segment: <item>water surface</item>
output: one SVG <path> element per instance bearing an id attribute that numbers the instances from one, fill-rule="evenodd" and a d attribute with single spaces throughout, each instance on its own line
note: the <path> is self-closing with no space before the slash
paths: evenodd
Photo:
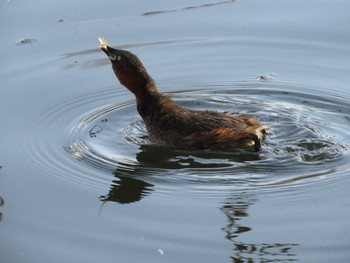
<path id="1" fill-rule="evenodd" d="M 150 2 L 50 2 L 38 1 L 29 3 L 10 1 L 1 3 L 1 88 L 0 215 L 0 262 L 95 262 L 99 261 L 144 262 L 346 262 L 350 259 L 349 210 L 350 117 L 349 58 L 350 51 L 349 2 L 309 1 L 194 1 Z M 216 151 L 180 151 L 156 145 L 149 140 L 143 123 L 136 110 L 134 97 L 116 81 L 107 58 L 99 49 L 97 39 L 104 36 L 112 46 L 126 49 L 138 54 L 162 91 L 183 106 L 194 109 L 213 109 L 232 114 L 255 117 L 268 126 L 269 132 L 259 153 Z"/>

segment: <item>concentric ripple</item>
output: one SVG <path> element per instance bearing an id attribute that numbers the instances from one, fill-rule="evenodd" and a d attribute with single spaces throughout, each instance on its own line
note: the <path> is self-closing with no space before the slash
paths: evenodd
<path id="1" fill-rule="evenodd" d="M 322 96 L 315 95 L 318 85 L 283 82 L 255 82 L 236 85 L 212 86 L 189 91 L 176 92 L 170 95 L 176 102 L 186 107 L 196 109 L 216 109 L 230 114 L 256 117 L 270 129 L 262 146 L 263 150 L 259 153 L 204 151 L 189 151 L 175 150 L 156 145 L 149 140 L 144 124 L 137 112 L 134 101 L 128 101 L 99 108 L 84 115 L 70 129 L 66 149 L 71 156 L 94 168 L 119 175 L 138 176 L 151 175 L 153 181 L 184 182 L 195 181 L 199 183 L 215 182 L 247 186 L 268 185 L 283 185 L 289 183 L 300 183 L 313 178 L 326 178 L 330 175 L 349 169 L 349 151 L 350 139 L 347 133 L 350 117 L 350 103 L 334 94 L 327 94 L 323 92 Z M 301 92 L 301 88 L 310 92 Z"/>

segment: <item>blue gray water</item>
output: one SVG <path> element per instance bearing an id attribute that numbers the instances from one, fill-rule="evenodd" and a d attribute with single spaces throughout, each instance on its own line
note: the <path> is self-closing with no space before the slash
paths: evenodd
<path id="1" fill-rule="evenodd" d="M 348 1 L 197 1 L 176 1 L 166 2 L 80 1 L 30 2 L 4 1 L 0 3 L 0 79 L 1 131 L 0 176 L 0 262 L 7 262 L 245 262 L 348 262 L 350 258 L 350 200 L 349 196 L 350 146 L 349 126 L 350 122 L 350 21 Z M 130 50 L 138 55 L 162 91 L 184 106 L 195 109 L 214 109 L 232 114 L 253 116 L 270 128 L 260 153 L 199 151 L 181 151 L 155 145 L 149 140 L 142 121 L 137 113 L 133 96 L 117 82 L 105 54 L 98 47 L 98 37 L 105 37 L 112 46 Z"/>

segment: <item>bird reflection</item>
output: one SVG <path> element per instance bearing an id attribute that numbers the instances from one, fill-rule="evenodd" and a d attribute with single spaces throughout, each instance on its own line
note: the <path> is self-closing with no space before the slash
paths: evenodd
<path id="1" fill-rule="evenodd" d="M 117 202 L 123 204 L 127 204 L 139 201 L 144 197 L 150 194 L 153 190 L 153 185 L 142 180 L 131 177 L 121 176 L 116 175 L 117 171 L 116 170 L 115 175 L 118 179 L 113 181 L 110 189 L 108 194 L 104 196 L 100 196 L 100 200 L 104 202 L 108 201 L 112 201 Z"/>
<path id="2" fill-rule="evenodd" d="M 129 165 L 123 164 L 123 166 L 117 168 L 114 172 L 114 174 L 117 179 L 112 182 L 109 193 L 99 198 L 103 201 L 112 201 L 124 204 L 140 201 L 144 197 L 152 193 L 153 184 L 145 181 L 145 180 L 149 179 L 149 175 L 153 173 L 154 168 L 173 169 L 180 169 L 190 167 L 193 169 L 206 168 L 231 167 L 233 162 L 239 162 L 255 160 L 260 158 L 258 154 L 245 152 L 235 153 L 204 151 L 181 151 L 157 145 L 141 145 L 140 150 L 135 157 L 140 165 L 131 164 Z M 157 170 L 158 174 L 161 170 Z"/>
<path id="3" fill-rule="evenodd" d="M 227 226 L 222 229 L 226 232 L 226 238 L 233 243 L 233 255 L 231 256 L 232 262 L 236 263 L 247 262 L 251 263 L 256 262 L 276 262 L 297 261 L 297 255 L 289 251 L 298 244 L 290 243 L 255 243 L 248 243 L 239 241 L 239 236 L 253 229 L 249 226 L 245 226 L 241 223 L 244 218 L 249 216 L 247 209 L 256 201 L 253 194 L 249 194 L 245 192 L 240 192 L 229 197 L 221 208 L 221 211 L 227 216 L 228 222 Z"/>
<path id="4" fill-rule="evenodd" d="M 136 157 L 138 162 L 144 166 L 169 169 L 180 169 L 189 167 L 193 169 L 200 168 L 207 168 L 228 167 L 232 166 L 233 162 L 240 163 L 248 161 L 260 160 L 262 156 L 256 153 L 247 152 L 243 151 L 235 152 L 213 151 L 205 150 L 199 150 L 195 151 L 171 149 L 171 148 L 151 144 L 149 145 L 141 145 L 140 149 Z"/>
<path id="5" fill-rule="evenodd" d="M 151 194 L 157 181 L 152 175 L 154 173 L 160 174 L 163 168 L 166 171 L 188 167 L 195 168 L 208 167 L 214 167 L 216 158 L 226 158 L 227 162 L 217 162 L 216 164 L 225 167 L 233 157 L 237 163 L 237 158 L 247 158 L 247 156 L 241 155 L 230 155 L 226 153 L 209 153 L 203 152 L 196 153 L 176 151 L 152 145 L 142 145 L 137 155 L 137 160 L 140 165 L 132 164 L 118 168 L 113 172 L 116 178 L 112 183 L 108 194 L 99 198 L 103 201 L 110 201 L 117 202 L 121 204 L 128 204 L 139 201 Z M 258 262 L 276 262 L 297 261 L 297 255 L 292 252 L 292 249 L 299 244 L 274 242 L 275 243 L 249 243 L 241 240 L 245 233 L 253 231 L 253 227 L 248 225 L 243 224 L 244 219 L 249 217 L 248 208 L 258 201 L 254 193 L 250 191 L 238 191 L 230 194 L 220 208 L 227 218 L 227 225 L 221 229 L 226 233 L 226 239 L 232 243 L 232 253 L 231 260 L 235 263 L 247 262 L 251 263 Z M 258 158 L 257 155 L 248 155 L 248 158 Z"/>

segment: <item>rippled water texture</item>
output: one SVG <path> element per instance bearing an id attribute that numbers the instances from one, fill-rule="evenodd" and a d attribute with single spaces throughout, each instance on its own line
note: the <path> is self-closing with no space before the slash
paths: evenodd
<path id="1" fill-rule="evenodd" d="M 350 97 L 349 78 L 350 30 L 349 1 L 302 1 L 176 1 L 169 2 L 73 2 L 27 3 L 8 1 L 0 4 L 2 30 L 0 55 L 1 99 L 0 204 L 0 262 L 271 262 L 346 262 L 350 260 L 349 210 L 350 164 Z M 98 37 L 105 37 L 112 46 L 132 51 L 138 55 L 162 91 L 182 106 L 193 109 L 216 110 L 237 116 L 252 116 L 266 125 L 268 131 L 260 152 L 199 150 L 176 150 L 158 145 L 149 140 L 144 124 L 137 112 L 134 96 L 117 82 L 107 57 L 98 47 Z"/>
<path id="2" fill-rule="evenodd" d="M 263 151 L 256 153 L 240 152 L 188 151 L 174 150 L 154 144 L 148 138 L 144 123 L 137 114 L 134 100 L 99 108 L 80 117 L 70 131 L 68 146 L 64 148 L 75 158 L 99 169 L 114 170 L 121 174 L 132 171 L 139 175 L 162 175 L 172 169 L 180 169 L 170 178 L 164 178 L 165 181 L 174 180 L 174 177 L 185 182 L 198 176 L 222 184 L 218 178 L 226 180 L 231 184 L 247 186 L 281 184 L 295 182 L 322 175 L 326 176 L 348 169 L 349 164 L 348 151 L 350 141 L 344 128 L 349 124 L 350 108 L 347 102 L 339 98 L 325 98 L 310 94 L 298 92 L 288 92 L 281 89 L 286 87 L 290 90 L 296 90 L 302 83 L 260 83 L 242 84 L 237 87 L 219 86 L 180 92 L 173 95 L 173 99 L 181 105 L 195 109 L 218 109 L 233 115 L 253 116 L 262 121 L 268 128 L 268 134 L 263 146 Z M 112 94 L 106 93 L 105 98 L 109 98 Z M 85 99 L 89 104 L 90 96 Z"/>

